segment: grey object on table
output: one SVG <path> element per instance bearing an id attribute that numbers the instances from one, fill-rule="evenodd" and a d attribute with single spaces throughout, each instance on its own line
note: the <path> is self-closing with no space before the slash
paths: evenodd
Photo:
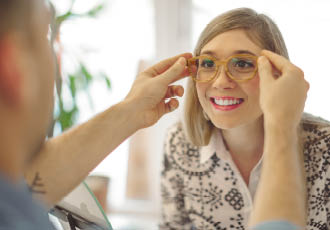
<path id="1" fill-rule="evenodd" d="M 112 227 L 108 219 L 101 206 L 95 197 L 93 193 L 85 182 L 83 182 L 74 190 L 69 194 L 53 208 L 50 211 L 50 215 L 55 216 L 60 224 L 63 230 L 75 230 L 79 229 L 83 230 L 87 229 L 92 230 L 112 230 Z"/>

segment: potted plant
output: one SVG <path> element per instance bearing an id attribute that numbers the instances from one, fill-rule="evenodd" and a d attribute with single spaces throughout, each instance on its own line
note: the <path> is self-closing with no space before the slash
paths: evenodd
<path id="1" fill-rule="evenodd" d="M 103 73 L 92 74 L 89 70 L 87 64 L 81 61 L 79 61 L 76 69 L 72 72 L 63 74 L 61 67 L 61 58 L 62 52 L 61 48 L 60 34 L 61 26 L 69 20 L 75 20 L 81 18 L 96 18 L 105 6 L 104 2 L 95 6 L 83 13 L 75 13 L 73 10 L 76 0 L 71 0 L 71 5 L 65 13 L 58 15 L 53 4 L 50 4 L 53 17 L 53 19 L 50 26 L 51 32 L 49 37 L 52 47 L 56 46 L 58 49 L 54 51 L 56 63 L 55 96 L 56 104 L 55 102 L 54 118 L 49 132 L 47 137 L 52 137 L 54 134 L 54 129 L 55 125 L 59 126 L 61 132 L 69 128 L 75 124 L 80 110 L 77 101 L 77 95 L 82 93 L 87 95 L 90 99 L 89 88 L 93 81 L 100 79 L 104 81 L 106 88 L 111 89 L 111 83 L 108 77 Z M 63 96 L 63 88 L 66 87 L 70 92 L 69 103 Z M 88 100 L 91 105 L 93 100 Z M 78 56 L 76 60 L 80 60 Z"/>

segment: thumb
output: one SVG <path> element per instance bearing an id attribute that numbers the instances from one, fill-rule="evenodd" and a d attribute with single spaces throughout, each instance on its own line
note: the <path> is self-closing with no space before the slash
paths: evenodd
<path id="1" fill-rule="evenodd" d="M 268 84 L 276 79 L 273 78 L 272 71 L 272 67 L 270 63 L 266 57 L 264 56 L 260 56 L 258 59 L 258 69 L 260 81 L 261 86 L 262 85 L 264 84 Z"/>
<path id="2" fill-rule="evenodd" d="M 168 85 L 184 77 L 183 75 L 182 77 L 182 72 L 184 71 L 186 64 L 186 60 L 184 57 L 180 57 L 169 69 L 160 75 L 158 77 L 164 81 L 165 81 L 167 85 Z"/>

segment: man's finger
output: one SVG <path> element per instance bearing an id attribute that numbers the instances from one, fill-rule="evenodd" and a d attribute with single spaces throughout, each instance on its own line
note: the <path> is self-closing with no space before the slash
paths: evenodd
<path id="1" fill-rule="evenodd" d="M 273 64 L 276 69 L 282 72 L 284 72 L 283 70 L 290 65 L 292 65 L 291 62 L 284 57 L 277 54 L 273 52 L 267 50 L 263 50 L 260 54 L 268 58 L 271 63 Z"/>
<path id="2" fill-rule="evenodd" d="M 184 71 L 180 74 L 180 78 L 181 77 L 189 76 L 190 74 L 189 69 L 188 71 L 188 67 L 185 67 Z"/>
<path id="3" fill-rule="evenodd" d="M 164 72 L 170 68 L 180 57 L 185 57 L 183 58 L 188 59 L 192 57 L 192 54 L 190 53 L 184 53 L 179 55 L 178 55 L 174 57 L 164 60 L 158 63 L 144 71 L 144 72 L 149 74 L 153 77 L 163 73 Z"/>
<path id="4" fill-rule="evenodd" d="M 177 96 L 182 97 L 184 93 L 184 90 L 182 86 L 176 85 L 171 85 L 173 86 L 169 86 L 166 93 L 165 98 L 169 98 Z"/>
<path id="5" fill-rule="evenodd" d="M 157 107 L 158 112 L 159 116 L 160 117 L 161 117 L 166 114 L 173 111 L 178 108 L 179 104 L 178 100 L 174 98 L 171 98 L 170 100 L 166 102 L 164 101 L 161 102 Z"/>
<path id="6" fill-rule="evenodd" d="M 168 113 L 173 111 L 178 108 L 179 104 L 178 100 L 174 98 L 173 97 L 170 101 L 165 104 L 165 113 Z"/>
<path id="7" fill-rule="evenodd" d="M 272 67 L 270 63 L 266 57 L 262 56 L 261 55 L 258 59 L 258 71 L 261 85 L 266 84 L 270 82 L 274 81 L 274 79 L 272 71 Z"/>
<path id="8" fill-rule="evenodd" d="M 310 88 L 310 86 L 309 82 L 305 81 L 306 83 L 306 87 L 308 92 Z"/>
<path id="9" fill-rule="evenodd" d="M 182 57 L 180 57 L 170 68 L 160 75 L 156 77 L 159 79 L 159 80 L 164 82 L 168 85 L 184 77 L 182 73 L 184 72 L 186 63 L 186 59 Z"/>

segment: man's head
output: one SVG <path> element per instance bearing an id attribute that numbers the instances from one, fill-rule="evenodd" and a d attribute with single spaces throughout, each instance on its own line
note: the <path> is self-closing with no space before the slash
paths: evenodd
<path id="1" fill-rule="evenodd" d="M 44 140 L 52 113 L 53 106 L 54 62 L 52 52 L 47 37 L 50 19 L 50 14 L 43 0 L 31 0 L 27 1 L 17 0 L 2 0 L 0 3 L 0 109 L 0 121 L 2 129 L 0 132 L 0 157 L 8 151 L 20 151 L 21 156 L 26 161 L 39 149 Z"/>

